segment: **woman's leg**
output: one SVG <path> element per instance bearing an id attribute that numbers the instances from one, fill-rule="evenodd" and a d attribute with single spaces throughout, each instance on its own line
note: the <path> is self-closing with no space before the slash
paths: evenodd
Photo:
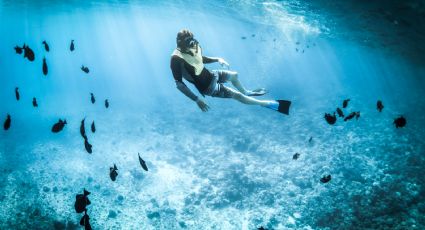
<path id="1" fill-rule="evenodd" d="M 219 83 L 222 83 L 230 81 L 235 88 L 240 92 L 245 95 L 250 96 L 260 96 L 265 94 L 266 92 L 267 91 L 263 88 L 259 88 L 254 90 L 249 90 L 245 88 L 239 80 L 238 75 L 238 73 L 234 71 L 225 70 L 221 70 L 219 73 Z"/>
<path id="2" fill-rule="evenodd" d="M 224 77 L 226 79 L 224 80 L 230 81 L 235 88 L 240 92 L 245 95 L 249 92 L 248 91 L 242 84 L 239 80 L 238 75 L 238 73 L 234 71 L 222 71 L 221 75 L 222 74 L 224 75 L 228 75 Z"/>
<path id="3" fill-rule="evenodd" d="M 252 105 L 258 105 L 263 106 L 288 115 L 289 113 L 289 108 L 291 104 L 291 102 L 286 100 L 259 100 L 254 98 L 250 96 L 245 95 L 240 92 L 229 87 L 224 86 L 222 83 L 218 83 L 214 91 L 209 94 L 206 94 L 214 97 L 227 98 L 232 98 L 242 103 Z"/>
<path id="4" fill-rule="evenodd" d="M 220 85 L 220 91 L 224 92 L 223 93 L 223 95 L 229 95 L 224 97 L 230 97 L 244 104 L 255 105 L 267 106 L 271 104 L 272 103 L 276 103 L 276 101 L 274 100 L 259 100 L 249 96 L 244 95 L 244 94 L 233 89 L 225 86 L 224 85 Z"/>

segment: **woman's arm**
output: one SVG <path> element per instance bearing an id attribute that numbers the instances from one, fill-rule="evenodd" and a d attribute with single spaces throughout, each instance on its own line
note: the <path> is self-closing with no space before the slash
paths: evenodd
<path id="1" fill-rule="evenodd" d="M 217 57 L 212 57 L 202 56 L 203 62 L 204 64 L 208 64 L 216 62 L 218 62 L 223 66 L 229 67 L 229 65 L 223 58 Z"/>
<path id="2" fill-rule="evenodd" d="M 182 79 L 182 72 L 180 58 L 176 56 L 173 56 L 171 59 L 170 68 L 171 66 L 172 73 L 175 80 L 176 86 L 179 90 L 180 91 L 192 100 L 195 101 L 199 100 L 198 99 L 198 96 L 191 91 L 184 83 Z"/>

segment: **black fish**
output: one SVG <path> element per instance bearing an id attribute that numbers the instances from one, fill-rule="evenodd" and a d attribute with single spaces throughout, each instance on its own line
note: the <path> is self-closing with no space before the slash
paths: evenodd
<path id="1" fill-rule="evenodd" d="M 38 107 L 38 104 L 36 98 L 34 97 L 32 102 L 33 106 L 34 107 Z"/>
<path id="2" fill-rule="evenodd" d="M 48 67 L 46 61 L 45 57 L 44 59 L 43 57 L 43 67 L 42 65 L 43 74 L 46 75 L 48 74 Z"/>
<path id="3" fill-rule="evenodd" d="M 293 156 L 293 160 L 297 160 L 299 158 L 300 154 L 299 153 L 295 153 Z"/>
<path id="4" fill-rule="evenodd" d="M 24 44 L 23 48 L 24 50 L 24 58 L 26 58 L 30 61 L 34 61 L 35 57 L 35 55 L 32 49 Z"/>
<path id="5" fill-rule="evenodd" d="M 343 121 L 347 121 L 350 120 L 355 117 L 357 116 L 357 112 L 353 112 L 351 113 L 343 119 L 345 120 Z"/>
<path id="6" fill-rule="evenodd" d="M 49 46 L 46 41 L 43 41 L 42 44 L 44 44 L 44 47 L 47 52 L 49 52 L 50 51 Z"/>
<path id="7" fill-rule="evenodd" d="M 84 190 L 83 194 L 78 194 L 76 195 L 76 199 L 74 205 L 75 210 L 77 213 L 81 213 L 87 210 L 86 207 L 86 206 L 91 204 L 91 203 L 87 196 L 91 193 L 84 189 Z"/>
<path id="8" fill-rule="evenodd" d="M 327 113 L 326 112 L 324 117 L 328 124 L 332 125 L 336 123 L 336 118 L 335 113 L 334 111 L 333 115 Z"/>
<path id="9" fill-rule="evenodd" d="M 22 54 L 23 50 L 23 48 L 16 46 L 14 48 L 16 53 L 18 54 Z"/>
<path id="10" fill-rule="evenodd" d="M 138 152 L 139 161 L 142 168 L 146 171 L 148 171 L 147 165 L 146 165 L 145 161 L 141 158 L 139 153 Z"/>
<path id="11" fill-rule="evenodd" d="M 96 131 L 94 120 L 91 125 L 91 129 L 92 133 L 95 133 Z"/>
<path id="12" fill-rule="evenodd" d="M 108 108 L 109 106 L 109 102 L 107 98 L 105 101 L 105 107 Z"/>
<path id="13" fill-rule="evenodd" d="M 348 101 L 349 103 L 350 99 L 347 99 L 343 100 L 343 108 L 346 108 L 348 105 Z"/>
<path id="14" fill-rule="evenodd" d="M 84 143 L 86 151 L 91 154 L 92 152 L 92 145 L 88 142 L 88 138 L 86 136 L 84 139 Z"/>
<path id="15" fill-rule="evenodd" d="M 91 101 L 93 105 L 95 102 L 95 98 L 92 92 L 91 94 L 90 92 L 91 96 Z"/>
<path id="16" fill-rule="evenodd" d="M 311 136 L 308 141 L 310 144 L 313 140 L 313 137 Z"/>
<path id="17" fill-rule="evenodd" d="M 384 106 L 381 100 L 378 100 L 377 103 L 377 109 L 380 113 L 384 107 Z"/>
<path id="18" fill-rule="evenodd" d="M 71 52 L 74 51 L 75 47 L 74 46 L 74 40 L 71 40 L 70 49 Z"/>
<path id="19" fill-rule="evenodd" d="M 402 116 L 399 117 L 393 120 L 395 121 L 393 122 L 396 128 L 400 128 L 405 126 L 407 124 L 407 120 Z"/>
<path id="20" fill-rule="evenodd" d="M 80 220 L 80 225 L 83 226 L 84 226 L 84 230 L 92 230 L 92 228 L 89 222 L 89 218 L 90 219 L 87 213 L 87 212 L 86 210 L 84 215 Z"/>
<path id="21" fill-rule="evenodd" d="M 328 183 L 331 179 L 331 175 L 326 175 L 328 176 L 323 176 L 320 180 L 320 182 L 324 183 Z"/>
<path id="22" fill-rule="evenodd" d="M 85 65 L 82 65 L 81 70 L 84 72 L 88 74 L 89 72 L 89 68 L 84 66 Z"/>
<path id="23" fill-rule="evenodd" d="M 336 110 L 337 113 L 339 117 L 344 117 L 344 114 L 342 110 L 338 107 Z"/>
<path id="24" fill-rule="evenodd" d="M 115 181 L 117 176 L 118 176 L 117 170 L 118 170 L 115 164 L 114 165 L 113 167 L 110 167 L 110 177 L 112 181 Z"/>
<path id="25" fill-rule="evenodd" d="M 66 124 L 67 124 L 66 120 L 62 121 L 60 118 L 59 121 L 53 125 L 51 130 L 53 133 L 57 133 L 63 130 L 63 129 L 65 125 Z"/>
<path id="26" fill-rule="evenodd" d="M 360 117 L 360 111 L 355 113 L 357 114 L 355 116 L 357 121 Z"/>
<path id="27" fill-rule="evenodd" d="M 9 114 L 7 114 L 7 117 L 4 123 L 4 130 L 8 130 L 10 128 L 11 124 L 11 118 Z"/>
<path id="28" fill-rule="evenodd" d="M 267 229 L 262 226 L 261 225 L 258 229 L 257 227 L 257 230 L 269 230 Z"/>
<path id="29" fill-rule="evenodd" d="M 85 131 L 85 117 L 81 122 L 80 128 L 80 132 L 81 136 L 85 139 L 87 138 Z"/>
<path id="30" fill-rule="evenodd" d="M 20 97 L 19 90 L 18 92 L 19 88 L 17 86 L 15 89 L 15 96 L 17 101 L 19 101 Z"/>

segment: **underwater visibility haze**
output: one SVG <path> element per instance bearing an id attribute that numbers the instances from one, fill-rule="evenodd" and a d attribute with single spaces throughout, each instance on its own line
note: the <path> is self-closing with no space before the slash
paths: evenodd
<path id="1" fill-rule="evenodd" d="M 3 125 L 0 135 L 0 229 L 154 229 L 425 229 L 425 109 L 425 2 L 420 0 L 344 1 L 311 0 L 157 1 L 82 0 L 62 1 L 0 0 L 0 118 Z M 230 98 L 202 96 L 190 81 L 182 80 L 195 95 L 210 107 L 204 113 L 194 101 L 177 89 L 170 65 L 171 56 L 176 47 L 176 34 L 183 29 L 189 29 L 207 57 L 222 57 L 246 89 L 266 88 L 267 94 L 254 97 L 261 100 L 290 100 L 289 116 L 273 110 L 273 106 L 246 105 Z M 214 59 L 204 66 L 210 70 L 228 69 Z M 235 88 L 233 77 L 219 89 Z"/>

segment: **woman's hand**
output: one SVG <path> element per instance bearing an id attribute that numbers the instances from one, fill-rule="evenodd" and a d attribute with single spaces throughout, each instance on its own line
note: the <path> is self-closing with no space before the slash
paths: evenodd
<path id="1" fill-rule="evenodd" d="M 218 58 L 218 60 L 217 60 L 222 67 L 224 67 L 224 66 L 228 68 L 229 68 L 229 64 L 222 58 Z"/>
<path id="2" fill-rule="evenodd" d="M 202 99 L 198 98 L 196 101 L 197 104 L 200 109 L 204 112 L 208 111 L 209 107 Z"/>

